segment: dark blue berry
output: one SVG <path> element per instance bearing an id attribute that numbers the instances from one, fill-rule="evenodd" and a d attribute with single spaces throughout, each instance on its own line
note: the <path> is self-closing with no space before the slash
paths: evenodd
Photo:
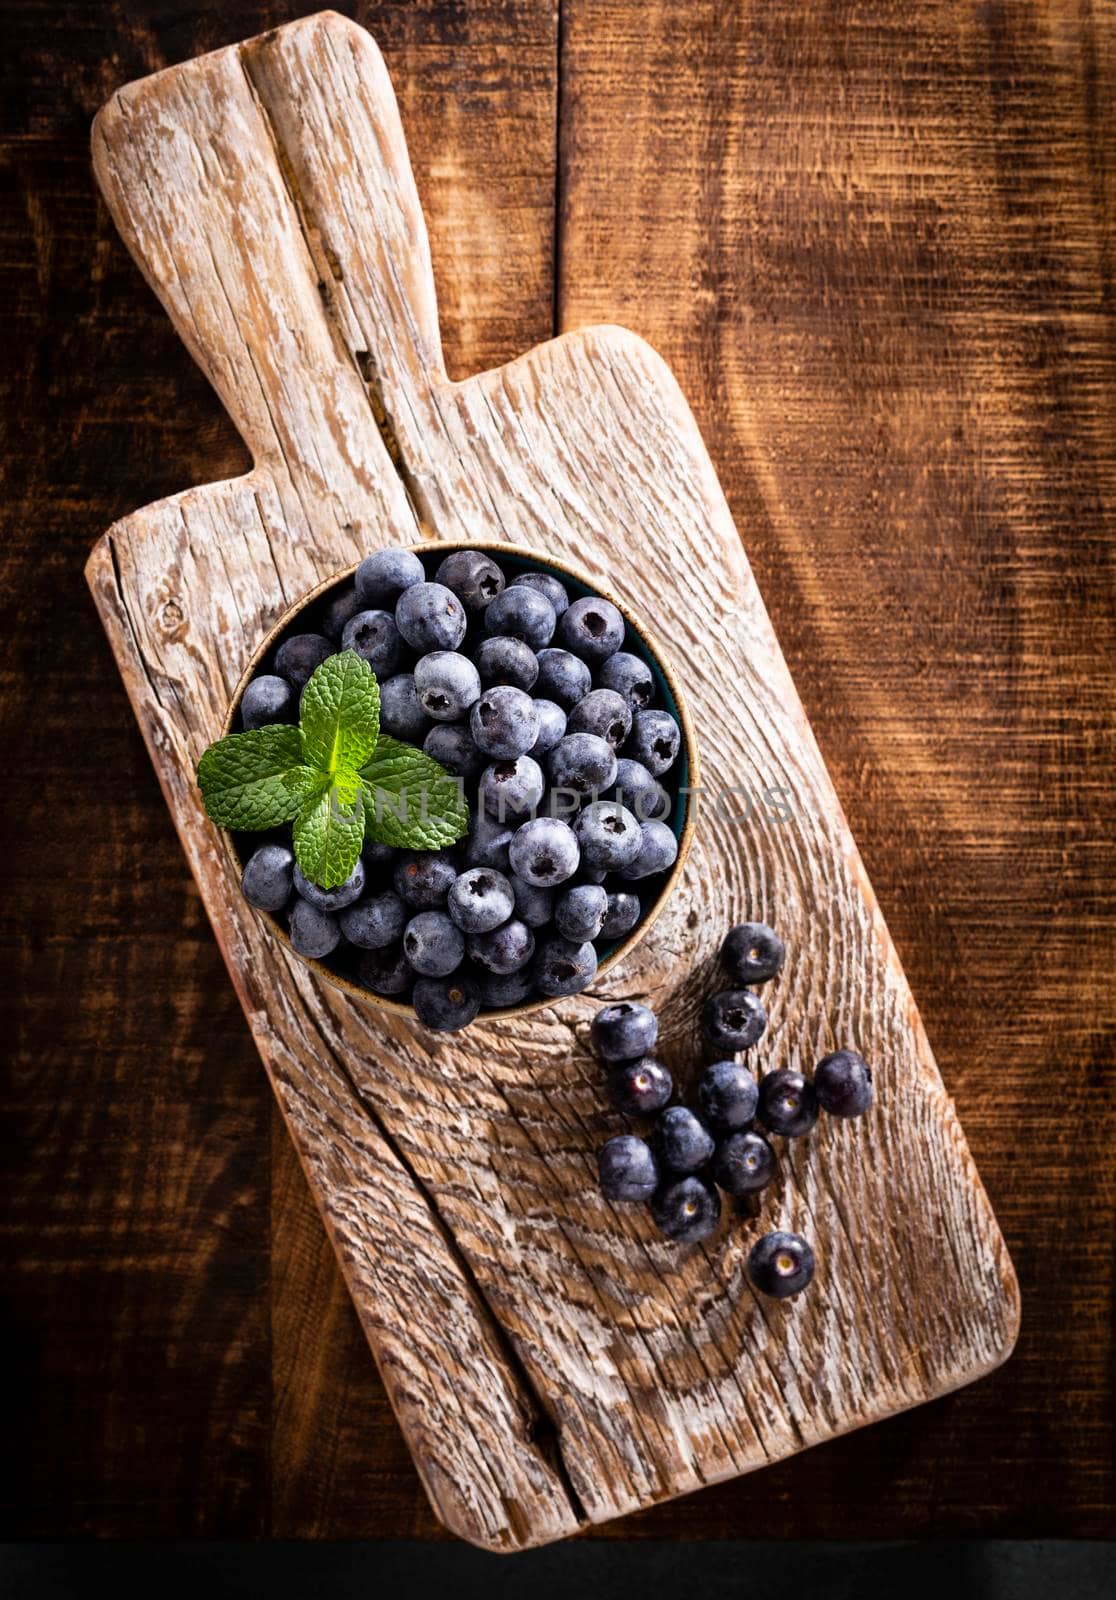
<path id="1" fill-rule="evenodd" d="M 343 629 L 348 620 L 359 611 L 367 608 L 368 602 L 363 602 L 354 587 L 348 587 L 328 603 L 323 616 L 321 631 L 329 639 L 339 646 Z"/>
<path id="2" fill-rule="evenodd" d="M 738 1198 L 761 1190 L 771 1182 L 777 1167 L 774 1151 L 766 1139 L 759 1133 L 750 1130 L 733 1132 L 718 1143 L 713 1162 L 712 1171 L 715 1181 L 727 1192 Z"/>
<path id="3" fill-rule="evenodd" d="M 632 729 L 624 751 L 625 755 L 639 762 L 655 777 L 660 777 L 672 767 L 678 756 L 681 742 L 681 734 L 677 722 L 668 712 L 653 708 L 636 712 L 633 717 Z"/>
<path id="4" fill-rule="evenodd" d="M 438 910 L 418 912 L 407 924 L 403 936 L 403 950 L 413 969 L 423 977 L 446 977 L 456 971 L 465 955 L 465 939 L 461 931 L 445 912 Z"/>
<path id="5" fill-rule="evenodd" d="M 275 843 L 259 846 L 248 859 L 243 872 L 241 885 L 244 898 L 256 908 L 270 912 L 280 911 L 287 903 L 293 889 L 294 856 L 289 848 Z"/>
<path id="6" fill-rule="evenodd" d="M 534 969 L 536 986 L 542 994 L 552 997 L 564 997 L 581 992 L 592 982 L 597 970 L 597 957 L 593 943 L 585 942 L 581 944 L 558 938 L 544 943 L 538 951 Z"/>
<path id="7" fill-rule="evenodd" d="M 679 845 L 678 840 L 672 829 L 664 822 L 654 820 L 638 824 L 640 831 L 639 846 L 634 856 L 621 871 L 621 876 L 627 880 L 637 880 L 667 871 L 677 859 Z"/>
<path id="8" fill-rule="evenodd" d="M 666 790 L 642 764 L 626 756 L 618 759 L 615 782 L 608 792 L 607 798 L 619 799 L 642 822 L 667 819 L 671 810 L 671 802 Z"/>
<path id="9" fill-rule="evenodd" d="M 365 610 L 357 613 L 347 622 L 342 633 L 342 648 L 354 651 L 366 661 L 378 678 L 392 676 L 398 670 L 402 657 L 402 645 L 394 617 L 390 612 L 381 610 Z"/>
<path id="10" fill-rule="evenodd" d="M 421 744 L 430 728 L 430 721 L 419 701 L 412 673 L 399 673 L 380 682 L 380 732 L 407 743 Z"/>
<path id="11" fill-rule="evenodd" d="M 616 751 L 622 746 L 630 731 L 632 714 L 626 702 L 612 690 L 599 688 L 589 692 L 570 709 L 567 726 L 569 733 L 590 733 L 602 738 Z"/>
<path id="12" fill-rule="evenodd" d="M 614 1201 L 646 1201 L 653 1196 L 659 1181 L 659 1170 L 654 1154 L 646 1142 L 634 1135 L 624 1134 L 612 1138 L 601 1147 L 598 1153 L 599 1188 L 605 1197 Z"/>
<path id="13" fill-rule="evenodd" d="M 615 781 L 617 758 L 611 746 L 597 735 L 582 733 L 565 735 L 547 755 L 547 769 L 551 782 L 555 787 L 580 796 L 587 796 L 603 792 Z"/>
<path id="14" fill-rule="evenodd" d="M 435 575 L 437 582 L 450 589 L 461 601 L 467 610 L 477 612 L 484 610 L 503 589 L 505 582 L 503 574 L 494 561 L 482 552 L 474 550 L 460 550 L 451 553 L 440 564 Z"/>
<path id="15" fill-rule="evenodd" d="M 488 759 L 484 753 L 476 748 L 467 724 L 437 724 L 428 731 L 423 742 L 423 751 L 454 775 L 469 781 L 476 777 L 483 768 Z"/>
<path id="16" fill-rule="evenodd" d="M 550 574 L 539 571 L 531 571 L 519 575 L 512 580 L 512 586 L 526 586 L 534 589 L 548 600 L 554 609 L 556 616 L 560 616 L 567 608 L 569 604 L 568 593 L 560 581 Z"/>
<path id="17" fill-rule="evenodd" d="M 606 1062 L 621 1062 L 644 1057 L 652 1052 L 658 1038 L 658 1018 L 649 1007 L 634 1001 L 619 1001 L 605 1006 L 596 1012 L 591 1025 L 591 1038 L 593 1049 L 598 1058 Z"/>
<path id="18" fill-rule="evenodd" d="M 534 934 L 528 926 L 517 918 L 512 918 L 493 930 L 469 935 L 467 948 L 470 958 L 480 966 L 495 974 L 504 975 L 519 971 L 527 966 L 535 952 Z"/>
<path id="19" fill-rule="evenodd" d="M 631 1116 L 649 1116 L 667 1105 L 673 1092 L 673 1079 L 668 1069 L 654 1057 L 649 1056 L 614 1067 L 609 1073 L 609 1089 L 611 1097 L 618 1110 Z"/>
<path id="20" fill-rule="evenodd" d="M 550 699 L 567 711 L 585 697 L 592 689 L 592 678 L 589 666 L 570 652 L 557 648 L 547 648 L 538 653 L 538 674 L 535 687 L 539 695 Z"/>
<path id="21" fill-rule="evenodd" d="M 327 890 L 308 880 L 296 862 L 293 872 L 293 885 L 298 894 L 307 902 L 322 911 L 333 914 L 356 901 L 364 891 L 366 876 L 363 860 L 359 858 L 352 872 L 342 885 Z"/>
<path id="22" fill-rule="evenodd" d="M 581 852 L 582 861 L 586 867 L 614 871 L 625 869 L 637 859 L 643 843 L 643 826 L 620 802 L 595 800 L 579 813 L 573 825 Z"/>
<path id="23" fill-rule="evenodd" d="M 394 605 L 403 591 L 424 581 L 425 573 L 419 557 L 412 552 L 400 549 L 383 549 L 365 558 L 355 572 L 355 593 L 364 608 Z"/>
<path id="24" fill-rule="evenodd" d="M 418 909 L 426 910 L 444 906 L 449 890 L 457 876 L 458 869 L 454 858 L 448 851 L 434 852 L 405 852 L 400 855 L 395 865 L 393 880 L 395 890 L 408 905 Z"/>
<path id="25" fill-rule="evenodd" d="M 467 625 L 466 612 L 460 600 L 442 584 L 419 582 L 404 590 L 396 605 L 395 622 L 404 640 L 416 650 L 424 653 L 432 651 L 455 651 L 464 637 Z"/>
<path id="26" fill-rule="evenodd" d="M 485 812 L 499 822 L 507 821 L 520 822 L 539 807 L 544 791 L 544 778 L 539 764 L 529 755 L 521 755 L 512 760 L 498 762 L 486 768 L 481 777 L 478 789 L 479 800 Z"/>
<path id="27" fill-rule="evenodd" d="M 293 904 L 290 915 L 289 926 L 291 944 L 298 954 L 311 959 L 320 959 L 330 954 L 340 942 L 340 930 L 335 916 L 313 905 L 299 896 Z"/>
<path id="28" fill-rule="evenodd" d="M 486 685 L 509 685 L 525 691 L 532 689 L 538 674 L 538 660 L 531 648 L 522 640 L 504 636 L 495 636 L 481 640 L 476 651 L 475 659 L 481 682 Z"/>
<path id="29" fill-rule="evenodd" d="M 357 978 L 362 985 L 380 996 L 391 998 L 401 998 L 409 995 L 416 976 L 398 944 L 381 949 L 362 951 L 357 963 Z"/>
<path id="30" fill-rule="evenodd" d="M 472 708 L 470 716 L 470 729 L 474 743 L 490 757 L 505 760 L 527 753 L 535 743 L 539 729 L 539 718 L 533 700 L 524 691 L 508 685 L 497 685 L 484 690 Z"/>
<path id="31" fill-rule="evenodd" d="M 480 1000 L 475 983 L 467 977 L 455 976 L 450 978 L 421 978 L 415 983 L 412 1000 L 417 1017 L 428 1028 L 439 1031 L 459 1031 L 471 1023 L 479 1012 Z"/>
<path id="32" fill-rule="evenodd" d="M 624 892 L 609 892 L 608 897 L 608 910 L 601 932 L 601 938 L 609 940 L 620 939 L 634 928 L 639 919 L 641 911 L 641 902 L 636 894 Z"/>
<path id="33" fill-rule="evenodd" d="M 765 1295 L 777 1299 L 786 1299 L 799 1293 L 809 1284 L 814 1274 L 815 1258 L 811 1246 L 798 1234 L 776 1231 L 763 1236 L 752 1248 L 747 1261 L 748 1276 L 755 1288 Z"/>
<path id="34" fill-rule="evenodd" d="M 792 1069 L 780 1069 L 765 1076 L 759 1085 L 758 1120 L 772 1133 L 790 1138 L 803 1136 L 813 1128 L 818 1118 L 818 1102 L 813 1085 L 800 1073 Z"/>
<path id="35" fill-rule="evenodd" d="M 686 1173 L 697 1171 L 711 1159 L 715 1148 L 714 1141 L 708 1130 L 694 1113 L 684 1106 L 668 1106 L 660 1115 L 656 1124 L 654 1142 L 663 1166 L 671 1172 Z"/>
<path id="36" fill-rule="evenodd" d="M 558 900 L 555 907 L 554 918 L 558 931 L 562 937 L 573 941 L 594 940 L 599 936 L 607 911 L 607 893 L 601 886 L 582 884 L 567 889 Z"/>
<path id="37" fill-rule="evenodd" d="M 513 873 L 510 880 L 513 888 L 516 915 L 534 930 L 544 926 L 552 919 L 555 896 L 553 889 L 532 885 L 518 875 Z"/>
<path id="38" fill-rule="evenodd" d="M 732 928 L 723 941 L 720 954 L 722 964 L 733 979 L 741 986 L 764 982 L 776 976 L 783 966 L 785 952 L 783 942 L 771 928 L 761 923 L 745 923 Z"/>
<path id="39" fill-rule="evenodd" d="M 275 660 L 275 671 L 298 689 L 303 688 L 317 667 L 336 652 L 332 642 L 319 634 L 299 634 L 288 638 L 278 649 Z"/>
<path id="40" fill-rule="evenodd" d="M 447 909 L 450 917 L 464 933 L 481 933 L 497 928 L 512 916 L 515 906 L 514 891 L 508 878 L 493 868 L 470 868 L 461 874 L 450 888 L 447 901 Z"/>
<path id="41" fill-rule="evenodd" d="M 534 702 L 539 721 L 539 730 L 536 740 L 529 753 L 537 760 L 542 760 L 565 735 L 567 722 L 565 712 L 553 701 L 541 697 Z"/>
<path id="42" fill-rule="evenodd" d="M 509 860 L 513 871 L 527 882 L 537 887 L 554 887 L 573 876 L 579 864 L 579 847 L 573 830 L 562 820 L 546 817 L 540 817 L 526 822 L 517 829 L 510 843 Z"/>
<path id="43" fill-rule="evenodd" d="M 534 993 L 533 980 L 528 967 L 519 971 L 503 974 L 480 971 L 476 974 L 475 981 L 482 1005 L 492 1009 L 502 1009 L 520 1005 Z"/>
<path id="44" fill-rule="evenodd" d="M 651 670 L 647 663 L 640 657 L 625 651 L 619 651 L 603 662 L 598 673 L 598 681 L 602 688 L 613 690 L 622 696 L 632 713 L 646 708 L 654 697 L 654 682 Z"/>
<path id="45" fill-rule="evenodd" d="M 853 1118 L 864 1114 L 871 1106 L 874 1096 L 871 1070 L 860 1054 L 848 1048 L 827 1055 L 818 1063 L 813 1076 L 813 1084 L 819 1105 L 829 1114 L 843 1118 Z"/>
<path id="46" fill-rule="evenodd" d="M 667 1238 L 680 1243 L 692 1243 L 708 1237 L 716 1230 L 721 1214 L 720 1198 L 715 1188 L 697 1177 L 689 1176 L 668 1184 L 657 1191 L 652 1200 L 652 1216 L 658 1228 Z"/>
<path id="47" fill-rule="evenodd" d="M 766 1013 L 757 996 L 746 990 L 733 990 L 716 993 L 705 1002 L 703 1014 L 703 1028 L 706 1044 L 720 1056 L 729 1056 L 749 1048 L 757 1042 L 766 1028 Z"/>
<path id="48" fill-rule="evenodd" d="M 263 674 L 251 680 L 244 690 L 241 702 L 241 713 L 243 725 L 246 730 L 291 720 L 296 712 L 296 701 L 290 682 L 285 678 L 276 674 Z"/>
<path id="49" fill-rule="evenodd" d="M 380 949 L 396 943 L 402 935 L 411 911 L 397 894 L 388 890 L 361 899 L 338 914 L 338 921 L 342 933 L 351 944 L 363 949 Z"/>
<path id="50" fill-rule="evenodd" d="M 361 855 L 366 867 L 370 871 L 382 871 L 385 867 L 394 866 L 397 852 L 395 847 L 366 837 L 362 846 Z"/>
<path id="51" fill-rule="evenodd" d="M 560 619 L 557 636 L 559 645 L 590 663 L 599 664 L 617 652 L 623 644 L 626 630 L 623 616 L 612 603 L 595 596 L 574 601 Z"/>
<path id="52" fill-rule="evenodd" d="M 536 652 L 548 645 L 553 636 L 557 620 L 554 609 L 546 598 L 533 588 L 513 585 L 505 590 L 492 601 L 485 611 L 484 620 L 485 631 L 489 636 L 505 635 L 523 640 Z"/>
<path id="53" fill-rule="evenodd" d="M 744 1127 L 754 1119 L 758 1102 L 758 1084 L 749 1069 L 731 1060 L 716 1061 L 706 1068 L 697 1083 L 697 1101 L 704 1120 L 714 1129 L 720 1132 L 730 1132 Z"/>
<path id="54" fill-rule="evenodd" d="M 453 723 L 466 715 L 481 693 L 480 677 L 476 667 L 465 655 L 454 651 L 432 651 L 417 661 L 414 671 L 415 686 L 423 711 L 436 722 Z"/>
<path id="55" fill-rule="evenodd" d="M 473 815 L 463 851 L 465 865 L 469 867 L 491 867 L 505 873 L 509 872 L 509 852 L 515 829 L 513 824 L 497 822 L 487 816 L 481 810 L 476 810 Z"/>

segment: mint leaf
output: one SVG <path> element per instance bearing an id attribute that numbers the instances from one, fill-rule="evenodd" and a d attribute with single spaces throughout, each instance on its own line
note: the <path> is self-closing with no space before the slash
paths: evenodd
<path id="1" fill-rule="evenodd" d="M 468 831 L 468 811 L 460 781 L 424 752 L 386 735 L 379 739 L 372 757 L 359 771 L 365 790 L 365 832 L 373 840 L 406 849 L 439 849 L 453 843 Z"/>
<path id="2" fill-rule="evenodd" d="M 371 757 L 375 749 L 379 727 L 379 690 L 376 678 L 367 662 L 354 651 L 346 650 L 327 659 L 314 670 L 303 693 L 300 712 L 300 729 L 305 760 L 331 776 L 340 768 L 357 769 Z"/>
<path id="3" fill-rule="evenodd" d="M 271 725 L 257 729 L 233 734 L 213 744 L 204 752 L 197 767 L 197 779 L 208 816 L 217 824 L 230 829 L 255 830 L 271 828 L 295 817 L 314 775 L 304 763 L 299 730 L 290 725 Z"/>
<path id="4" fill-rule="evenodd" d="M 303 873 L 314 883 L 325 889 L 331 889 L 345 882 L 354 869 L 363 843 L 365 824 L 364 797 L 359 782 L 353 792 L 351 785 L 332 785 L 307 799 L 294 822 L 293 833 L 294 852 Z"/>

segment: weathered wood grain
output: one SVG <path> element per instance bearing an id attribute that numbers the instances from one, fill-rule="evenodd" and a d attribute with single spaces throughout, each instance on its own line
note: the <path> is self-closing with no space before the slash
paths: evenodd
<path id="1" fill-rule="evenodd" d="M 122 90 L 97 123 L 96 170 L 123 233 L 245 437 L 257 465 L 246 479 L 184 494 L 118 524 L 91 558 L 90 578 L 208 909 L 400 1417 L 435 1503 L 451 1527 L 495 1548 L 534 1542 L 750 1468 L 947 1390 L 993 1367 L 1012 1346 L 1017 1308 L 1013 1275 L 880 917 L 698 435 L 669 373 L 649 349 L 621 330 L 597 329 L 543 347 L 499 370 L 454 386 L 444 376 L 422 223 L 382 62 L 362 32 L 327 15 Z M 880 1067 L 881 1105 L 872 1130 L 825 1130 L 793 1155 L 770 1215 L 816 1234 L 824 1254 L 816 1294 L 790 1309 L 757 1305 L 743 1278 L 744 1233 L 681 1257 L 653 1239 L 645 1219 L 616 1215 L 592 1193 L 590 1150 L 609 1120 L 581 1037 L 588 1001 L 556 1007 L 549 1028 L 532 1018 L 473 1031 L 466 1046 L 449 1046 L 326 991 L 277 949 L 239 901 L 224 848 L 199 818 L 189 774 L 260 631 L 304 587 L 368 546 L 417 534 L 539 542 L 608 577 L 691 672 L 694 719 L 718 737 L 703 750 L 713 787 L 761 780 L 790 792 L 790 820 L 743 828 L 707 805 L 684 890 L 610 990 L 635 986 L 664 1008 L 666 1047 L 680 1065 L 695 1058 L 696 1011 L 720 925 L 746 911 L 778 920 L 800 956 L 773 1005 L 766 1064 L 803 1061 L 852 1032 Z M 433 1317 L 416 1327 L 411 1308 L 433 1294 Z"/>

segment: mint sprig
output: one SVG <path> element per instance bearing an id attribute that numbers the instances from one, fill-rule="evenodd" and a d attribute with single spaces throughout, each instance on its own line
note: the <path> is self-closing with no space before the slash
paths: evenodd
<path id="1" fill-rule="evenodd" d="M 456 841 L 467 831 L 468 813 L 460 782 L 423 752 L 379 732 L 379 686 L 370 666 L 355 652 L 349 649 L 327 659 L 314 671 L 302 695 L 299 726 L 273 725 L 228 736 L 207 748 L 198 764 L 197 779 L 207 814 L 222 827 L 251 832 L 293 822 L 293 849 L 304 876 L 325 889 L 337 887 L 353 873 L 365 836 L 404 849 L 439 849 Z"/>

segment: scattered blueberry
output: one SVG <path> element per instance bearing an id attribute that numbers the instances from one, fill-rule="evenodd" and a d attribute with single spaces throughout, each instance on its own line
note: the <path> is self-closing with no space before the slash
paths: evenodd
<path id="1" fill-rule="evenodd" d="M 547 769 L 553 785 L 576 796 L 588 796 L 601 793 L 615 781 L 617 758 L 611 746 L 599 736 L 586 733 L 565 735 L 548 754 Z"/>
<path id="2" fill-rule="evenodd" d="M 412 552 L 399 549 L 385 549 L 368 556 L 359 564 L 355 574 L 355 595 L 363 608 L 394 606 L 403 590 L 424 582 L 425 574 L 420 558 Z"/>
<path id="3" fill-rule="evenodd" d="M 276 674 L 263 674 L 252 679 L 246 687 L 241 700 L 241 712 L 243 727 L 247 730 L 291 720 L 296 712 L 296 703 L 290 682 L 285 678 Z"/>
<path id="4" fill-rule="evenodd" d="M 535 743 L 539 729 L 539 717 L 533 700 L 525 691 L 506 685 L 497 685 L 484 690 L 472 709 L 470 716 L 470 729 L 474 743 L 489 756 L 501 759 L 512 759 L 529 751 Z"/>
<path id="5" fill-rule="evenodd" d="M 624 699 L 632 713 L 647 708 L 654 696 L 654 682 L 651 670 L 647 663 L 640 657 L 625 651 L 619 651 L 603 662 L 598 673 L 599 681 L 602 687 L 616 692 Z"/>
<path id="6" fill-rule="evenodd" d="M 317 909 L 333 914 L 356 901 L 365 889 L 366 874 L 363 859 L 358 858 L 356 865 L 345 883 L 331 889 L 323 889 L 306 878 L 301 869 L 296 863 L 293 870 L 293 887 L 301 898 Z"/>
<path id="7" fill-rule="evenodd" d="M 741 986 L 765 982 L 777 975 L 783 965 L 785 954 L 783 942 L 771 928 L 761 923 L 745 923 L 733 927 L 723 941 L 720 954 L 722 964 L 731 977 Z"/>
<path id="8" fill-rule="evenodd" d="M 663 821 L 653 820 L 638 824 L 640 835 L 638 848 L 634 856 L 622 870 L 621 876 L 629 880 L 636 880 L 667 871 L 676 862 L 678 851 L 678 841 L 671 829 Z"/>
<path id="9" fill-rule="evenodd" d="M 728 1056 L 747 1049 L 756 1043 L 766 1029 L 766 1013 L 760 1000 L 748 990 L 721 991 L 706 1000 L 703 1013 L 703 1028 L 706 1044 L 720 1056 Z"/>
<path id="10" fill-rule="evenodd" d="M 462 962 L 465 952 L 465 938 L 460 929 L 445 912 L 438 910 L 417 912 L 407 924 L 403 937 L 403 950 L 413 969 L 423 977 L 445 977 L 455 972 Z"/>
<path id="11" fill-rule="evenodd" d="M 420 658 L 414 669 L 414 684 L 422 708 L 432 720 L 443 723 L 454 723 L 466 715 L 481 693 L 480 677 L 476 666 L 464 655 L 454 651 L 433 651 Z"/>
<path id="12" fill-rule="evenodd" d="M 813 1085 L 800 1073 L 792 1069 L 781 1069 L 765 1075 L 760 1084 L 757 1118 L 772 1133 L 790 1138 L 802 1137 L 814 1127 L 818 1116 L 818 1103 Z"/>
<path id="13" fill-rule="evenodd" d="M 441 1031 L 458 1031 L 471 1023 L 479 1012 L 480 1000 L 476 985 L 468 978 L 455 976 L 450 978 L 420 978 L 414 985 L 412 1001 L 418 1020 L 431 1029 Z"/>
<path id="14" fill-rule="evenodd" d="M 430 727 L 430 721 L 419 700 L 412 673 L 399 673 L 380 682 L 380 731 L 404 742 L 421 745 Z"/>
<path id="15" fill-rule="evenodd" d="M 542 945 L 537 954 L 534 970 L 536 987 L 542 994 L 552 997 L 564 997 L 583 991 L 596 975 L 597 957 L 594 945 L 588 941 L 580 944 L 556 937 Z"/>
<path id="16" fill-rule="evenodd" d="M 799 1293 L 809 1284 L 814 1274 L 815 1258 L 811 1246 L 800 1235 L 776 1230 L 764 1236 L 752 1247 L 747 1264 L 748 1276 L 755 1288 L 770 1298 L 786 1299 Z"/>
<path id="17" fill-rule="evenodd" d="M 514 585 L 507 588 L 490 603 L 484 614 L 484 629 L 489 636 L 506 635 L 523 640 L 535 651 L 541 650 L 549 644 L 555 630 L 556 620 L 554 608 L 547 599 L 534 588 Z"/>
<path id="18" fill-rule="evenodd" d="M 758 1085 L 750 1070 L 732 1060 L 722 1060 L 709 1065 L 698 1080 L 696 1094 L 703 1118 L 717 1132 L 731 1132 L 744 1127 L 754 1119 L 758 1102 Z"/>
<path id="19" fill-rule="evenodd" d="M 509 685 L 525 691 L 532 689 L 538 677 L 538 658 L 524 641 L 506 636 L 493 636 L 481 640 L 477 647 L 475 658 L 481 682 L 486 685 Z"/>
<path id="20" fill-rule="evenodd" d="M 599 1182 L 601 1191 L 606 1198 L 616 1201 L 647 1201 L 655 1193 L 659 1180 L 659 1169 L 653 1152 L 645 1141 L 634 1135 L 624 1133 L 609 1140 L 598 1151 Z"/>
<path id="21" fill-rule="evenodd" d="M 696 1171 L 708 1163 L 713 1154 L 715 1146 L 713 1137 L 696 1115 L 685 1106 L 669 1106 L 660 1114 L 655 1129 L 654 1142 L 664 1168 L 675 1173 L 687 1173 Z"/>
<path id="22" fill-rule="evenodd" d="M 601 938 L 609 940 L 620 939 L 634 928 L 639 919 L 641 908 L 641 904 L 638 895 L 621 891 L 609 893 L 607 914 L 601 930 Z"/>
<path id="23" fill-rule="evenodd" d="M 315 670 L 322 662 L 335 653 L 335 648 L 331 641 L 319 634 L 298 634 L 287 639 L 278 649 L 275 659 L 275 671 L 296 688 L 303 688 Z"/>
<path id="24" fill-rule="evenodd" d="M 365 610 L 356 613 L 346 624 L 342 633 L 341 645 L 344 650 L 353 650 L 369 664 L 378 679 L 392 676 L 398 670 L 402 657 L 402 644 L 395 620 L 391 613 L 383 610 Z"/>
<path id="25" fill-rule="evenodd" d="M 626 630 L 624 620 L 620 612 L 611 602 L 593 597 L 574 601 L 563 614 L 559 622 L 557 635 L 559 645 L 590 663 L 599 664 L 618 651 L 623 644 Z"/>
<path id="26" fill-rule="evenodd" d="M 453 856 L 447 851 L 433 852 L 404 852 L 398 857 L 393 875 L 394 889 L 408 905 L 417 909 L 426 910 L 444 906 L 450 889 L 457 876 L 457 868 Z"/>
<path id="27" fill-rule="evenodd" d="M 650 1008 L 637 1002 L 621 1001 L 604 1006 L 595 1013 L 591 1026 L 591 1040 L 595 1054 L 604 1062 L 621 1062 L 643 1057 L 651 1053 L 658 1039 L 658 1019 Z"/>
<path id="28" fill-rule="evenodd" d="M 737 1198 L 760 1191 L 771 1182 L 775 1174 L 777 1164 L 773 1149 L 766 1139 L 756 1131 L 734 1131 L 718 1143 L 713 1160 L 712 1171 L 715 1183 Z"/>
<path id="29" fill-rule="evenodd" d="M 518 575 L 512 581 L 512 586 L 526 586 L 534 589 L 549 601 L 556 615 L 560 616 L 568 607 L 569 603 L 568 593 L 562 583 L 550 574 L 539 571 L 532 571 Z"/>
<path id="30" fill-rule="evenodd" d="M 609 1089 L 613 1102 L 622 1113 L 634 1116 L 649 1116 L 667 1105 L 673 1092 L 673 1079 L 668 1069 L 653 1056 L 646 1057 L 614 1067 L 609 1074 Z"/>
<path id="31" fill-rule="evenodd" d="M 440 563 L 435 575 L 436 581 L 451 590 L 469 611 L 482 611 L 503 590 L 505 582 L 503 574 L 495 562 L 482 552 L 474 550 L 460 550 L 451 553 Z"/>
<path id="32" fill-rule="evenodd" d="M 467 621 L 465 610 L 459 599 L 443 585 L 435 582 L 419 582 L 404 590 L 396 604 L 395 621 L 402 638 L 414 649 L 423 652 L 456 650 L 465 636 Z"/>
<path id="33" fill-rule="evenodd" d="M 522 970 L 530 962 L 535 950 L 535 939 L 532 930 L 518 918 L 514 918 L 487 932 L 470 934 L 467 945 L 470 958 L 491 973 L 505 975 Z"/>
<path id="34" fill-rule="evenodd" d="M 667 1238 L 680 1243 L 696 1242 L 707 1237 L 715 1231 L 721 1215 L 721 1201 L 716 1189 L 699 1178 L 688 1176 L 669 1184 L 657 1191 L 652 1200 L 652 1216 L 659 1229 Z"/>
<path id="35" fill-rule="evenodd" d="M 842 1118 L 853 1118 L 864 1114 L 872 1104 L 874 1096 L 871 1070 L 860 1054 L 848 1048 L 826 1055 L 816 1066 L 813 1076 L 813 1085 L 818 1103 L 827 1113 Z"/>
<path id="36" fill-rule="evenodd" d="M 458 877 L 450 888 L 447 900 L 447 913 L 464 933 L 481 933 L 497 928 L 511 917 L 515 908 L 514 891 L 508 878 L 493 868 L 469 868 Z"/>
<path id="37" fill-rule="evenodd" d="M 498 822 L 521 821 L 537 810 L 544 794 L 544 781 L 542 769 L 530 755 L 521 755 L 516 758 L 495 763 L 486 768 L 481 776 L 478 788 L 478 796 L 484 812 Z"/>
<path id="38" fill-rule="evenodd" d="M 394 944 L 401 938 L 411 912 L 399 896 L 389 889 L 379 893 L 366 896 L 339 912 L 338 921 L 342 934 L 353 945 L 362 949 L 380 949 Z"/>
<path id="39" fill-rule="evenodd" d="M 289 923 L 290 942 L 298 954 L 311 959 L 320 959 L 332 953 L 340 941 L 341 933 L 335 916 L 297 896 L 291 911 Z"/>
<path id="40" fill-rule="evenodd" d="M 586 663 L 570 652 L 559 648 L 548 648 L 540 651 L 537 656 L 538 670 L 536 689 L 541 696 L 551 699 L 567 712 L 588 694 L 592 687 L 592 675 Z"/>
<path id="41" fill-rule="evenodd" d="M 278 912 L 285 906 L 291 895 L 293 887 L 294 857 L 291 849 L 279 844 L 263 844 L 253 852 L 246 863 L 241 880 L 242 892 L 249 903 L 258 909 L 270 912 Z"/>
<path id="42" fill-rule="evenodd" d="M 659 777 L 673 765 L 679 753 L 681 741 L 680 729 L 675 719 L 668 712 L 653 708 L 635 712 L 631 732 L 623 753 L 639 762 L 655 777 Z"/>
<path id="43" fill-rule="evenodd" d="M 576 836 L 568 824 L 558 818 L 540 817 L 522 824 L 511 839 L 508 854 L 512 870 L 529 884 L 540 887 L 554 887 L 572 877 L 578 867 L 580 852 Z"/>

